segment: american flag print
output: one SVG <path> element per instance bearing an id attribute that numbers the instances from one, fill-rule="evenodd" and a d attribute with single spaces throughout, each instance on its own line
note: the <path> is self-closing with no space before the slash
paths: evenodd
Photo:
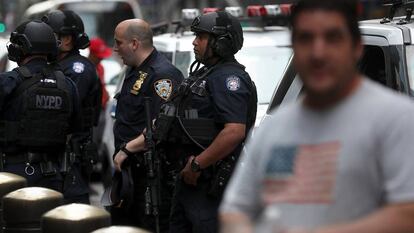
<path id="1" fill-rule="evenodd" d="M 273 148 L 272 153 L 265 167 L 265 174 L 263 182 L 263 189 L 262 196 L 263 200 L 266 204 L 283 203 L 304 204 L 309 203 L 331 203 L 333 200 L 335 181 L 337 172 L 337 162 L 340 146 L 340 142 L 328 142 L 328 143 L 282 147 L 276 146 Z"/>

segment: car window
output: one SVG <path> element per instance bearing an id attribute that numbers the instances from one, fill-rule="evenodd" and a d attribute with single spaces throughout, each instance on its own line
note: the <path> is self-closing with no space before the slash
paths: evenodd
<path id="1" fill-rule="evenodd" d="M 191 64 L 195 59 L 193 52 L 176 52 L 175 66 L 183 73 L 184 77 L 188 77 L 189 69 Z"/>
<path id="2" fill-rule="evenodd" d="M 292 49 L 288 47 L 246 47 L 236 54 L 236 59 L 242 64 L 246 66 L 246 70 L 250 75 L 256 85 L 258 94 L 258 104 L 267 104 L 270 102 L 274 89 L 280 81 L 289 61 L 289 60 L 292 55 Z"/>
<path id="3" fill-rule="evenodd" d="M 395 89 L 397 88 L 395 74 L 387 73 L 387 62 L 390 63 L 387 59 L 387 55 L 388 47 L 384 46 L 364 45 L 364 52 L 358 66 L 362 74 L 383 85 Z M 277 85 L 267 111 L 268 114 L 279 106 L 293 101 L 299 97 L 302 91 L 303 85 L 297 72 L 294 68 L 292 59 L 288 64 L 286 70 L 284 71 L 283 78 L 280 85 Z M 412 61 L 411 71 L 414 76 L 414 47 L 412 47 L 410 52 Z M 394 69 L 388 72 L 394 72 Z"/>
<path id="4" fill-rule="evenodd" d="M 385 61 L 385 56 L 384 52 L 382 48 L 378 46 L 373 46 L 367 45 L 369 46 L 365 46 L 364 53 L 361 59 L 359 67 L 361 72 L 362 73 L 368 77 L 381 84 L 386 86 L 387 84 L 386 70 Z"/>

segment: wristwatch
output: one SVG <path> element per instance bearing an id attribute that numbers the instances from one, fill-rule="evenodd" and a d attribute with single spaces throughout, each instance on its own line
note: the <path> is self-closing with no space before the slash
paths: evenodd
<path id="1" fill-rule="evenodd" d="M 128 157 L 131 156 L 135 155 L 134 154 L 133 152 L 129 151 L 126 147 L 127 143 L 125 142 L 120 145 L 120 150 L 124 152 Z"/>
<path id="2" fill-rule="evenodd" d="M 201 167 L 199 163 L 196 161 L 195 157 L 194 157 L 191 162 L 191 170 L 194 172 L 199 172 L 201 171 Z"/>

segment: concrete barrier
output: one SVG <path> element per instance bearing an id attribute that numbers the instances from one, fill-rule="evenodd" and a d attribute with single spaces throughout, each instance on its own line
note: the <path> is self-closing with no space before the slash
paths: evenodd
<path id="1" fill-rule="evenodd" d="M 28 187 L 16 190 L 3 197 L 4 218 L 5 224 L 4 229 L 4 233 L 41 233 L 40 220 L 43 214 L 52 209 L 63 204 L 63 195 L 56 191 L 50 189 L 38 187 Z"/>
<path id="2" fill-rule="evenodd" d="M 94 231 L 91 233 L 151 233 L 148 231 L 133 227 L 121 226 L 110 226 L 112 227 L 102 228 Z"/>
<path id="3" fill-rule="evenodd" d="M 4 224 L 3 217 L 3 211 L 2 198 L 9 193 L 16 190 L 27 186 L 27 180 L 23 177 L 10 173 L 4 172 L 0 172 L 0 233 L 4 232 L 3 231 Z"/>
<path id="4" fill-rule="evenodd" d="M 60 206 L 46 213 L 42 216 L 41 223 L 42 232 L 45 233 L 89 233 L 94 230 L 110 226 L 111 222 L 110 214 L 106 211 L 100 208 L 88 205 L 82 204 L 70 204 L 68 205 Z"/>

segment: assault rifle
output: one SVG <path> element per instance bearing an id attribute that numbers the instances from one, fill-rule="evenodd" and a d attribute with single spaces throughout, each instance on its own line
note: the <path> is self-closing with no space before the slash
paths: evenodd
<path id="1" fill-rule="evenodd" d="M 148 151 L 144 153 L 144 160 L 147 178 L 147 185 L 145 193 L 145 215 L 151 215 L 155 217 L 156 233 L 160 233 L 159 224 L 159 216 L 160 194 L 160 159 L 155 149 L 155 143 L 153 139 L 152 122 L 151 112 L 150 108 L 151 104 L 151 97 L 145 97 L 144 100 L 145 105 L 146 121 L 147 126 L 145 136 L 145 141 Z"/>

